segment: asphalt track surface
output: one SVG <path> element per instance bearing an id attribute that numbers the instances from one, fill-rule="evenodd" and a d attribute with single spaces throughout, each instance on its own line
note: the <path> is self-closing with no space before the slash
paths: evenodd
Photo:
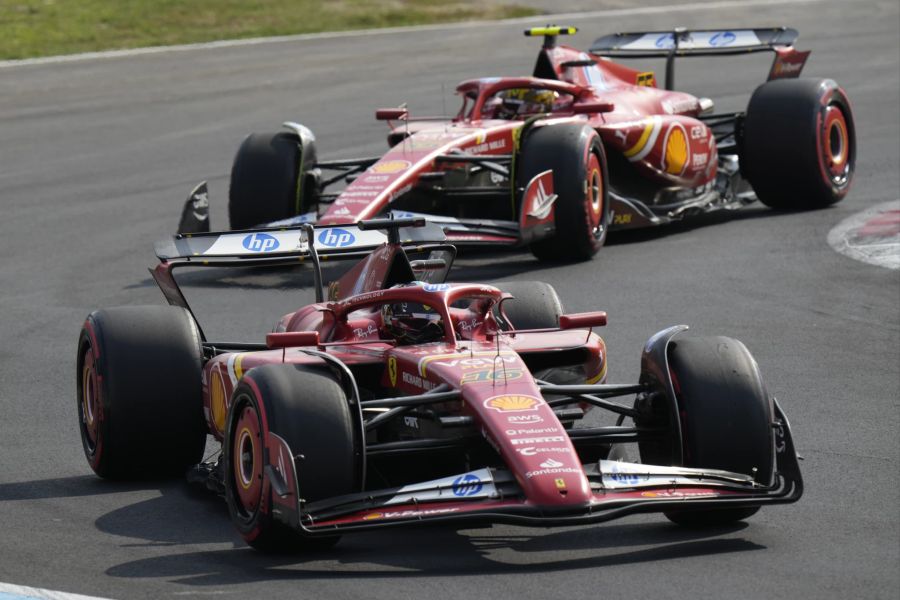
<path id="1" fill-rule="evenodd" d="M 801 47 L 814 49 L 805 75 L 834 78 L 848 90 L 855 108 L 859 144 L 858 175 L 848 200 L 826 211 L 779 215 L 760 207 L 648 234 L 616 235 L 591 263 L 547 268 L 525 253 L 477 255 L 460 259 L 456 280 L 537 279 L 555 284 L 569 310 L 604 309 L 611 315 L 605 333 L 611 353 L 611 382 L 636 379 L 641 345 L 652 333 L 671 324 L 688 323 L 696 333 L 729 335 L 743 340 L 758 359 L 765 379 L 792 421 L 807 487 L 801 503 L 764 510 L 745 525 L 717 531 L 686 531 L 656 516 L 638 516 L 599 526 L 553 530 L 516 528 L 400 530 L 345 538 L 335 550 L 316 557 L 268 558 L 245 547 L 228 522 L 224 504 L 178 482 L 114 484 L 93 478 L 82 454 L 75 418 L 75 340 L 84 315 L 96 307 L 162 302 L 145 269 L 154 263 L 152 243 L 172 231 L 188 189 L 200 179 L 210 179 L 214 225 L 224 226 L 228 168 L 238 143 L 249 131 L 272 129 L 285 119 L 301 120 L 319 134 L 321 156 L 371 155 L 383 151 L 385 130 L 372 117 L 372 108 L 408 102 L 414 114 L 442 113 L 442 90 L 467 77 L 530 73 L 538 43 L 521 37 L 519 24 L 308 41 L 8 68 L 0 72 L 0 412 L 0 582 L 116 598 L 154 598 L 199 595 L 317 598 L 538 598 L 559 597 L 896 598 L 900 588 L 899 405 L 900 283 L 899 273 L 839 256 L 826 243 L 827 231 L 850 214 L 898 198 L 898 107 L 900 103 L 900 9 L 895 1 L 825 2 L 577 20 L 579 47 L 606 31 L 699 26 L 788 24 L 801 30 Z M 714 98 L 722 108 L 739 108 L 767 71 L 767 59 L 684 60 L 678 67 L 679 87 Z M 216 300 L 238 333 L 246 302 Z"/>

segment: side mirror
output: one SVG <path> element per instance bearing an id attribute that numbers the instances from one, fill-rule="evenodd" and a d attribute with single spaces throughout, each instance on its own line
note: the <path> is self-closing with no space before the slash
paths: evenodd
<path id="1" fill-rule="evenodd" d="M 405 120 L 408 116 L 408 109 L 404 108 L 383 108 L 379 109 L 376 109 L 375 115 L 377 120 L 385 121 L 398 120 Z"/>
<path id="2" fill-rule="evenodd" d="M 303 332 L 292 332 L 270 333 L 266 335 L 266 346 L 271 349 L 294 347 L 317 346 L 319 343 L 319 335 L 317 331 L 305 331 Z"/>
<path id="3" fill-rule="evenodd" d="M 607 313 L 603 311 L 590 312 L 560 315 L 559 320 L 559 327 L 563 330 L 571 329 L 588 328 L 603 326 L 607 325 Z"/>
<path id="4" fill-rule="evenodd" d="M 572 109 L 575 114 L 591 114 L 611 112 L 614 110 L 615 106 L 612 102 L 588 102 L 586 103 L 577 103 L 573 105 Z"/>

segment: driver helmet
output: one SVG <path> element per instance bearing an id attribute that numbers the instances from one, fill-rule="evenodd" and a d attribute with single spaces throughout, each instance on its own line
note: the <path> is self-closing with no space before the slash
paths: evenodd
<path id="1" fill-rule="evenodd" d="M 438 341 L 444 337 L 443 321 L 440 314 L 435 309 L 428 305 L 415 302 L 399 302 L 386 304 L 382 308 L 382 316 L 383 326 L 387 334 L 402 345 L 417 344 Z"/>
<path id="2" fill-rule="evenodd" d="M 544 89 L 528 88 L 511 88 L 497 93 L 496 97 L 500 99 L 500 105 L 495 110 L 496 118 L 514 118 L 518 116 L 552 112 L 559 95 L 556 91 Z"/>

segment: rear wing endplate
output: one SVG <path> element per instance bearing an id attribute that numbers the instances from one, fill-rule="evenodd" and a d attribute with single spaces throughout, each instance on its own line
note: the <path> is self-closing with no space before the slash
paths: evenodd
<path id="1" fill-rule="evenodd" d="M 674 85 L 673 61 L 676 56 L 705 56 L 734 55 L 770 51 L 782 55 L 779 51 L 791 48 L 798 37 L 798 31 L 792 28 L 778 27 L 753 29 L 715 29 L 689 30 L 682 28 L 666 31 L 618 33 L 603 36 L 594 41 L 589 51 L 596 56 L 620 58 L 667 58 L 665 89 L 672 90 Z"/>

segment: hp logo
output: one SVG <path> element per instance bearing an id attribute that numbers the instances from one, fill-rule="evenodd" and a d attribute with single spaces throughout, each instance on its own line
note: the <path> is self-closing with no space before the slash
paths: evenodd
<path id="1" fill-rule="evenodd" d="M 277 239 L 270 235 L 263 233 L 257 233 L 246 236 L 242 241 L 243 247 L 252 252 L 270 252 L 276 250 L 280 245 Z"/>
<path id="2" fill-rule="evenodd" d="M 324 246 L 335 248 L 345 247 L 354 243 L 355 241 L 355 236 L 348 231 L 338 228 L 331 228 L 322 230 L 318 236 L 318 242 Z"/>
<path id="3" fill-rule="evenodd" d="M 662 49 L 670 49 L 675 47 L 675 42 L 673 33 L 666 33 L 659 36 L 655 42 L 655 47 Z"/>
<path id="4" fill-rule="evenodd" d="M 710 46 L 717 47 L 727 46 L 734 43 L 736 39 L 736 35 L 730 31 L 725 31 L 723 32 L 718 32 L 711 37 L 709 41 Z"/>
<path id="5" fill-rule="evenodd" d="M 465 474 L 455 479 L 452 486 L 452 491 L 455 496 L 460 497 L 464 497 L 476 495 L 483 489 L 483 485 L 478 477 L 472 474 Z"/>

